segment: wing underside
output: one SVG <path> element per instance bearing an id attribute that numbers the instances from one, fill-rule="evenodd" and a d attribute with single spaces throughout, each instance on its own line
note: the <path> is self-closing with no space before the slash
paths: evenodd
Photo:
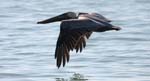
<path id="1" fill-rule="evenodd" d="M 75 48 L 76 52 L 80 52 L 78 51 L 82 52 L 82 49 L 85 48 L 86 44 L 86 39 L 88 39 L 94 30 L 96 30 L 99 26 L 100 25 L 90 20 L 69 20 L 71 21 L 66 21 L 62 22 L 60 31 L 59 38 L 58 37 L 55 53 L 55 57 L 57 60 L 57 66 L 60 67 L 60 66 L 63 62 L 63 66 L 65 66 L 66 62 L 69 62 L 70 55 L 69 52 L 74 50 Z"/>

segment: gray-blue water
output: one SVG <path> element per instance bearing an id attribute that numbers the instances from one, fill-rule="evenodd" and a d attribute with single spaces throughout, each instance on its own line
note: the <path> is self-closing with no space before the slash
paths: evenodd
<path id="1" fill-rule="evenodd" d="M 0 81 L 150 81 L 150 18 L 150 0 L 1 0 L 0 5 Z M 55 62 L 54 55 L 56 42 L 59 32 L 59 23 L 55 23 L 51 24 L 43 25 L 36 24 L 37 21 L 55 16 L 68 11 L 87 12 L 97 12 L 114 21 L 112 23 L 123 28 L 121 31 L 112 31 L 101 33 L 94 33 L 87 42 L 87 46 L 82 53 L 75 54 L 75 52 L 71 52 L 71 59 L 69 63 L 63 68 L 57 69 Z"/>

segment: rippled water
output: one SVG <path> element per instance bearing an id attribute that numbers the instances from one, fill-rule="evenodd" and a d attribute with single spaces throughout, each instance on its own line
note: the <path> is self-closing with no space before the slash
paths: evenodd
<path id="1" fill-rule="evenodd" d="M 150 0 L 92 0 L 87 1 L 79 0 L 18 0 L 1 0 L 0 7 L 0 70 L 0 81 L 150 81 L 150 26 Z M 71 59 L 69 63 L 63 68 L 57 69 L 55 63 L 54 54 L 56 42 L 59 32 L 59 23 L 56 23 L 44 25 L 37 25 L 36 22 L 40 20 L 54 16 L 67 11 L 97 12 L 100 13 L 108 18 L 114 20 L 113 24 L 117 25 L 122 27 L 122 30 L 118 32 L 114 31 L 111 31 L 103 33 L 94 33 L 91 37 L 87 42 L 87 46 L 82 53 L 78 54 L 74 52 L 71 53 Z"/>

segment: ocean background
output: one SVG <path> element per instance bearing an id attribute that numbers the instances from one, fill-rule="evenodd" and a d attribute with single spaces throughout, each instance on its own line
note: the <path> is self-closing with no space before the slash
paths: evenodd
<path id="1" fill-rule="evenodd" d="M 150 81 L 150 0 L 1 0 L 0 5 L 0 81 Z M 54 57 L 55 48 L 57 39 L 59 34 L 59 23 L 46 24 L 42 25 L 36 24 L 37 21 L 49 18 L 60 14 L 68 11 L 83 12 L 95 12 L 99 13 L 112 20 L 112 24 L 122 27 L 122 31 L 110 31 L 102 33 L 93 33 L 89 40 L 87 40 L 87 47 L 80 53 L 71 52 L 71 57 L 70 62 L 63 68 L 62 66 L 59 70 L 56 66 L 56 63 Z"/>

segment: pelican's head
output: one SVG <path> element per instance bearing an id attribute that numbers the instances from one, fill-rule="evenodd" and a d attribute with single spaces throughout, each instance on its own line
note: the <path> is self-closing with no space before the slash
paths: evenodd
<path id="1" fill-rule="evenodd" d="M 62 14 L 48 19 L 41 21 L 37 22 L 37 24 L 45 24 L 59 21 L 71 19 L 77 19 L 77 14 L 73 12 L 69 12 Z"/>

